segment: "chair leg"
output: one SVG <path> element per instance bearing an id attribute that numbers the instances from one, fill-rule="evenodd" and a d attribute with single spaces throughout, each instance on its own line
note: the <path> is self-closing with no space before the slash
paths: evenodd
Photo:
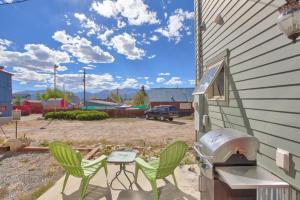
<path id="1" fill-rule="evenodd" d="M 62 192 L 63 194 L 66 186 L 67 180 L 68 182 L 69 175 L 70 174 L 66 173 L 63 185 Z"/>
<path id="2" fill-rule="evenodd" d="M 135 168 L 135 173 L 134 180 L 136 184 L 137 182 L 138 175 L 139 169 L 139 167 L 136 163 Z"/>
<path id="3" fill-rule="evenodd" d="M 105 162 L 104 161 L 103 165 L 106 177 L 108 176 L 108 174 L 107 163 Z"/>
<path id="4" fill-rule="evenodd" d="M 89 181 L 89 178 L 83 178 L 81 182 L 80 191 L 80 200 L 83 200 L 85 197 Z"/>
<path id="5" fill-rule="evenodd" d="M 178 192 L 179 190 L 176 178 L 174 173 L 173 171 L 172 175 L 176 189 L 177 189 Z"/>
<path id="6" fill-rule="evenodd" d="M 158 192 L 156 180 L 152 181 L 151 180 L 151 184 L 153 193 L 154 200 L 158 200 L 159 199 L 158 194 Z"/>

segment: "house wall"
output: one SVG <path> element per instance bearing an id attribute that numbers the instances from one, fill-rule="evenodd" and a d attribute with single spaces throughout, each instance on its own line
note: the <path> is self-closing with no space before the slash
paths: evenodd
<path id="1" fill-rule="evenodd" d="M 0 71 L 0 112 L 2 112 L 2 116 L 0 117 L 6 117 L 11 116 L 12 110 L 12 86 L 11 75 L 7 73 Z M 4 110 L 5 108 L 5 112 Z"/>
<path id="2" fill-rule="evenodd" d="M 245 0 L 202 0 L 203 17 L 207 30 L 203 32 L 203 64 L 227 49 L 230 53 L 229 60 L 229 99 L 228 103 L 212 101 L 206 101 L 205 108 L 210 117 L 211 129 L 226 127 L 237 129 L 248 133 L 258 138 L 260 142 L 258 157 L 258 163 L 280 177 L 291 185 L 294 189 L 289 190 L 291 199 L 300 199 L 300 42 L 292 43 L 277 27 L 276 22 L 278 15 L 278 7 L 284 4 L 285 0 L 263 0 L 259 1 Z M 291 155 L 290 160 L 290 172 L 286 172 L 275 165 L 275 152 L 277 147 L 289 151 Z M 225 19 L 222 26 L 213 22 L 218 13 Z"/>

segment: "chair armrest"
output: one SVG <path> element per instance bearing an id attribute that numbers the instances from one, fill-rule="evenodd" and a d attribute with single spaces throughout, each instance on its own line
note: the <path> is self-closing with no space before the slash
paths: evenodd
<path id="1" fill-rule="evenodd" d="M 143 159 L 138 157 L 138 158 L 135 159 L 136 164 L 139 165 L 140 168 L 145 169 L 155 170 L 155 168 L 148 163 L 143 160 Z"/>
<path id="2" fill-rule="evenodd" d="M 94 160 L 89 161 L 83 166 L 86 167 L 90 167 L 95 165 L 100 164 L 104 161 L 106 161 L 107 157 L 106 155 L 101 155 L 100 157 Z"/>

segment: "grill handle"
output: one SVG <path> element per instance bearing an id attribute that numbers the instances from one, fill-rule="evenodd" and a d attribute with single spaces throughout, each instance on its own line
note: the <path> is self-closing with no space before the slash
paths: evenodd
<path id="1" fill-rule="evenodd" d="M 199 144 L 195 144 L 195 146 L 193 147 L 196 152 L 200 157 L 200 159 L 207 159 L 208 160 L 213 159 L 213 156 L 207 156 L 203 155 L 199 149 L 196 147 L 201 147 L 201 145 Z"/>

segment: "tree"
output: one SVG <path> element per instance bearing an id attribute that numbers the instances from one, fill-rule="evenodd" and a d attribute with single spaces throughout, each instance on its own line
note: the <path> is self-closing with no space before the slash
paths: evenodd
<path id="1" fill-rule="evenodd" d="M 37 93 L 36 96 L 36 100 L 42 100 L 43 99 L 41 94 L 39 93 Z"/>
<path id="2" fill-rule="evenodd" d="M 112 92 L 110 96 L 110 98 L 114 101 L 118 103 L 121 103 L 122 101 L 121 97 L 116 93 L 114 92 Z"/>
<path id="3" fill-rule="evenodd" d="M 13 100 L 13 104 L 17 106 L 21 106 L 21 102 L 22 104 L 21 99 L 21 98 L 22 97 L 18 96 Z"/>
<path id="4" fill-rule="evenodd" d="M 140 91 L 136 93 L 133 98 L 133 105 L 136 106 L 144 105 L 144 103 L 145 93 L 142 91 Z"/>
<path id="5" fill-rule="evenodd" d="M 43 100 L 47 100 L 46 101 L 51 98 L 64 98 L 65 101 L 68 102 L 70 101 L 69 98 L 75 95 L 71 92 L 64 93 L 64 92 L 58 89 L 54 90 L 55 89 L 47 89 L 45 93 L 41 95 L 40 94 L 40 98 Z"/>

